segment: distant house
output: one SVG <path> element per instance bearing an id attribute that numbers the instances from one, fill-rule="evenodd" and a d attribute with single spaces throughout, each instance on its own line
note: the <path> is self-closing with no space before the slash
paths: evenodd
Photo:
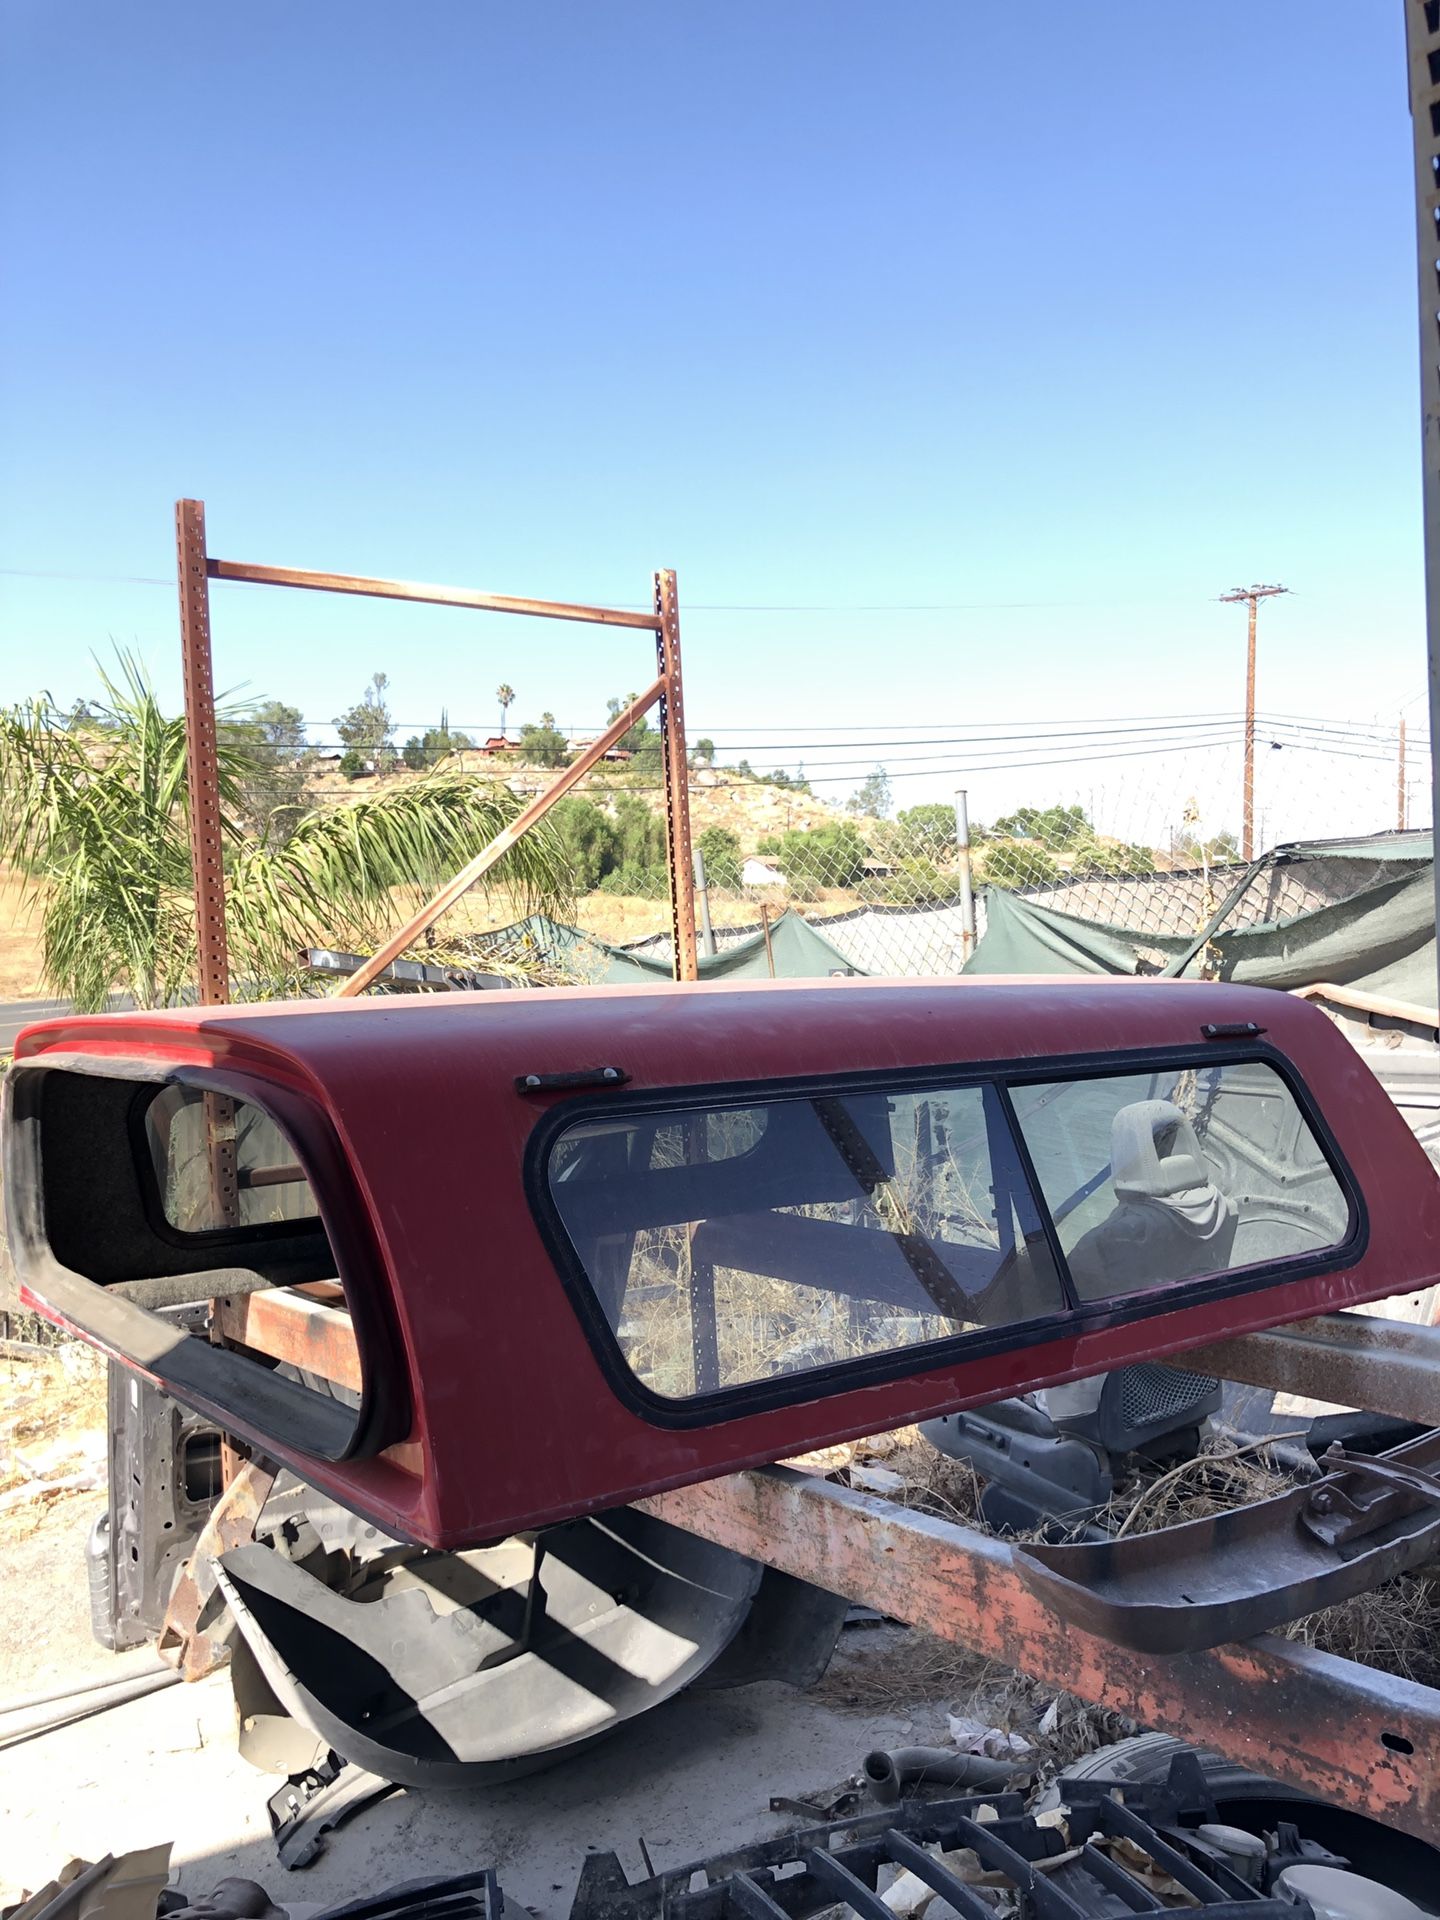
<path id="1" fill-rule="evenodd" d="M 784 874 L 770 861 L 751 855 L 743 863 L 741 871 L 741 886 L 752 887 L 784 886 L 785 882 Z"/>
<path id="2" fill-rule="evenodd" d="M 511 740 L 502 736 L 493 736 L 486 739 L 482 750 L 487 753 L 519 752 L 519 740 Z"/>
<path id="3" fill-rule="evenodd" d="M 626 763 L 635 757 L 632 750 L 612 746 L 602 757 L 602 761 L 610 763 Z M 572 738 L 571 745 L 576 752 L 582 752 L 594 744 L 594 739 L 599 736 Z"/>

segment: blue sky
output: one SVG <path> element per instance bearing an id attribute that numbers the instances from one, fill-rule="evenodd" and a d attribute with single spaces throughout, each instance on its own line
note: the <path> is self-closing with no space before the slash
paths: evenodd
<path id="1" fill-rule="evenodd" d="M 92 688 L 91 652 L 135 644 L 169 694 L 178 687 L 176 617 L 171 577 L 173 498 L 203 496 L 216 553 L 551 596 L 641 602 L 657 564 L 679 569 L 691 727 L 749 747 L 857 729 L 1225 711 L 1242 697 L 1243 615 L 1213 597 L 1239 580 L 1283 579 L 1294 595 L 1264 612 L 1261 705 L 1296 714 L 1393 716 L 1423 684 L 1413 233 L 1401 9 L 1396 0 L 1216 0 L 1199 10 L 1117 0 L 1042 14 L 1009 4 L 537 4 L 142 6 L 12 0 L 3 17 L 0 568 L 0 668 L 0 699 L 48 687 L 64 702 Z M 214 591 L 215 677 L 329 720 L 383 667 L 400 721 L 492 719 L 497 680 L 517 687 L 514 716 L 593 727 L 607 698 L 647 679 L 645 637 L 228 587 Z M 906 783 L 905 801 L 954 785 L 947 771 Z"/>

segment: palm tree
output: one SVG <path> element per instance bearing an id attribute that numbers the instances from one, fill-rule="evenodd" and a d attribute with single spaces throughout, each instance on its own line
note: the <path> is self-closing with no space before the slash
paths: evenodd
<path id="1" fill-rule="evenodd" d="M 513 703 L 515 696 L 513 688 L 507 683 L 503 683 L 497 688 L 496 697 L 500 706 L 500 736 L 503 741 L 506 734 L 506 719 L 509 705 Z"/>
<path id="2" fill-rule="evenodd" d="M 0 853 L 35 881 L 45 976 L 81 1012 L 99 1010 L 117 988 L 145 1007 L 176 1002 L 195 976 L 196 929 L 187 823 L 184 722 L 163 714 L 141 666 L 122 653 L 117 682 L 102 673 L 105 698 L 77 725 L 45 695 L 0 712 Z M 440 885 L 514 817 L 522 804 L 498 783 L 444 771 L 307 814 L 278 846 L 247 834 L 240 814 L 245 782 L 255 779 L 263 758 L 225 726 L 239 714 L 222 709 L 217 758 L 226 847 L 227 918 L 232 974 L 248 997 L 266 997 L 295 988 L 297 950 L 317 942 L 370 951 L 400 916 L 395 891 Z M 522 913 L 539 909 L 564 914 L 570 892 L 565 851 L 554 829 L 542 820 L 491 870 L 498 890 Z"/>

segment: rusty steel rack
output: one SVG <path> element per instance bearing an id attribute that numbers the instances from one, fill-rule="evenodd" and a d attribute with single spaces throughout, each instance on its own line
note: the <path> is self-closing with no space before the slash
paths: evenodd
<path id="1" fill-rule="evenodd" d="M 656 678 L 548 786 L 377 950 L 342 980 L 337 997 L 359 995 L 384 975 L 393 962 L 490 869 L 650 711 L 656 708 L 661 742 L 675 978 L 680 982 L 698 977 L 677 581 L 673 569 L 654 573 L 652 609 L 645 611 L 492 594 L 464 588 L 231 561 L 208 553 L 204 502 L 182 498 L 175 508 L 187 746 L 187 781 L 199 942 L 199 996 L 202 1004 L 221 1004 L 230 998 L 224 899 L 223 838 L 218 775 L 209 590 L 210 580 L 353 595 L 646 631 L 656 639 Z"/>

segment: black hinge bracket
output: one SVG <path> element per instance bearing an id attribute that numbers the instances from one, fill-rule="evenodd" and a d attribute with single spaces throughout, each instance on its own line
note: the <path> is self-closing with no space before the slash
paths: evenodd
<path id="1" fill-rule="evenodd" d="M 517 1076 L 514 1083 L 517 1092 L 527 1095 L 557 1091 L 620 1086 L 629 1081 L 630 1075 L 619 1067 L 607 1067 L 543 1074 L 535 1073 Z"/>

